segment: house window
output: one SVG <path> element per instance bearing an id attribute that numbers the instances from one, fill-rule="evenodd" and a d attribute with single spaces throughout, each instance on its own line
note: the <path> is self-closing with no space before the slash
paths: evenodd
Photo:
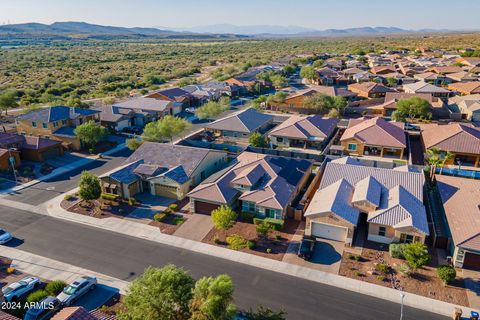
<path id="1" fill-rule="evenodd" d="M 282 137 L 278 137 L 276 138 L 277 142 L 283 142 L 283 138 Z"/>
<path id="2" fill-rule="evenodd" d="M 357 149 L 357 144 L 348 144 L 347 148 L 348 148 L 349 151 L 356 151 Z"/>
<path id="3" fill-rule="evenodd" d="M 255 212 L 255 203 L 251 202 L 244 201 L 242 204 L 242 210 L 248 212 Z"/>
<path id="4" fill-rule="evenodd" d="M 43 123 L 42 126 L 45 130 L 46 129 L 48 128 L 48 124 L 47 123 Z"/>
<path id="5" fill-rule="evenodd" d="M 276 218 L 276 210 L 268 208 L 266 208 L 265 211 L 265 216 L 269 218 Z"/>
<path id="6" fill-rule="evenodd" d="M 35 128 L 37 127 L 37 122 L 33 121 L 32 122 L 32 127 Z"/>
<path id="7" fill-rule="evenodd" d="M 66 125 L 67 121 L 66 120 L 62 120 L 62 125 Z"/>
<path id="8" fill-rule="evenodd" d="M 54 127 L 58 127 L 58 121 L 54 121 L 53 124 Z"/>
<path id="9" fill-rule="evenodd" d="M 384 237 L 386 236 L 386 227 L 382 226 L 380 226 L 378 231 L 378 235 Z"/>
<path id="10" fill-rule="evenodd" d="M 405 243 L 411 243 L 415 241 L 413 240 L 419 241 L 419 237 L 415 237 L 412 235 L 405 234 L 401 234 L 400 241 L 400 242 Z"/>

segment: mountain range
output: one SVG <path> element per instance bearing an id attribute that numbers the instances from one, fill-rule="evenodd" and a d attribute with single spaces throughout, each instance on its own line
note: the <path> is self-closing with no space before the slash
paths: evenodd
<path id="1" fill-rule="evenodd" d="M 431 29 L 415 30 L 408 30 L 395 27 L 365 27 L 341 29 L 335 29 L 319 30 L 297 26 L 263 25 L 240 26 L 229 24 L 220 24 L 186 28 L 149 28 L 135 27 L 133 28 L 110 26 L 97 25 L 84 22 L 56 22 L 51 24 L 31 23 L 0 25 L 0 36 L 13 38 L 16 36 L 44 36 L 65 38 L 80 37 L 93 38 L 144 37 L 177 38 L 230 38 L 253 37 L 328 37 L 382 35 L 421 32 L 445 32 L 449 30 L 435 30 Z"/>

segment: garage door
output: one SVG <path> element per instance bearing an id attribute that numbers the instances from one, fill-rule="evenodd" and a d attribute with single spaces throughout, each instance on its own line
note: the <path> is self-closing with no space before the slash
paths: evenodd
<path id="1" fill-rule="evenodd" d="M 170 198 L 177 199 L 177 188 L 172 186 L 165 185 L 159 184 L 155 184 L 155 193 L 156 195 Z"/>
<path id="2" fill-rule="evenodd" d="M 319 223 L 312 222 L 312 235 L 314 236 L 332 240 L 343 241 L 341 242 L 345 241 L 347 233 L 347 229 L 346 228 L 337 226 Z"/>
<path id="3" fill-rule="evenodd" d="M 195 213 L 205 214 L 209 215 L 214 210 L 220 207 L 220 205 L 216 204 L 208 203 L 200 201 L 195 201 Z"/>
<path id="4" fill-rule="evenodd" d="M 42 151 L 42 155 L 43 161 L 54 158 L 60 155 L 60 151 L 59 148 L 54 148 L 47 150 L 43 152 Z"/>
<path id="5" fill-rule="evenodd" d="M 476 270 L 480 270 L 480 255 L 475 254 L 473 253 L 467 252 L 465 255 L 463 266 L 463 268 Z"/>

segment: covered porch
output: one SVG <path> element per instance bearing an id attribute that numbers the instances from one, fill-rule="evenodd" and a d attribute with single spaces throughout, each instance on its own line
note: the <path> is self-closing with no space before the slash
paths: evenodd
<path id="1" fill-rule="evenodd" d="M 404 149 L 402 148 L 395 148 L 380 146 L 369 145 L 365 145 L 364 150 L 364 155 L 373 156 L 385 157 L 402 159 L 404 155 Z"/>

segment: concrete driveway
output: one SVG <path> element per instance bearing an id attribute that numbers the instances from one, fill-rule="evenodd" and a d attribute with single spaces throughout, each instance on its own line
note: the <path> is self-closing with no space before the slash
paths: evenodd
<path id="1" fill-rule="evenodd" d="M 184 238 L 197 241 L 201 241 L 210 231 L 213 227 L 213 223 L 211 220 L 211 216 L 207 215 L 199 214 L 194 214 L 192 215 L 186 215 L 187 219 L 176 231 L 173 235 Z"/>
<path id="2" fill-rule="evenodd" d="M 300 244 L 301 238 L 293 241 L 283 259 L 283 262 L 291 263 L 318 270 L 335 274 L 338 274 L 345 244 L 342 242 L 324 239 L 318 239 L 316 242 L 313 254 L 311 260 L 307 261 L 297 256 L 297 252 Z"/>
<path id="3" fill-rule="evenodd" d="M 153 219 L 155 213 L 165 210 L 168 206 L 176 201 L 175 199 L 164 197 L 158 196 L 154 196 L 150 194 L 146 193 L 136 194 L 135 198 L 142 204 L 130 214 L 126 217 L 128 218 L 144 220 L 148 221 Z"/>

